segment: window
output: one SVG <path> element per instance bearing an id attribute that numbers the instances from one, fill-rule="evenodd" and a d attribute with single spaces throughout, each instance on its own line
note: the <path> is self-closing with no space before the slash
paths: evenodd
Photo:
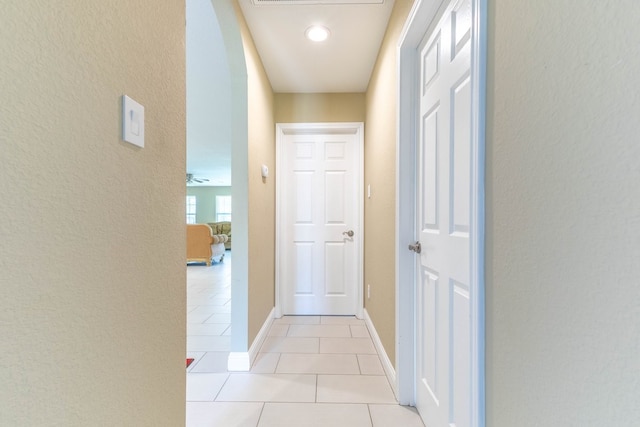
<path id="1" fill-rule="evenodd" d="M 191 195 L 187 195 L 186 198 L 186 223 L 189 224 L 195 224 L 196 222 L 196 196 Z"/>
<path id="2" fill-rule="evenodd" d="M 216 222 L 225 221 L 231 221 L 232 206 L 231 205 L 231 196 L 216 196 Z"/>

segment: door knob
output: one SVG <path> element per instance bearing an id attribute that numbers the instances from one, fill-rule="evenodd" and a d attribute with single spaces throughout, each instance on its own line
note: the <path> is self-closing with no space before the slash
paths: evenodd
<path id="1" fill-rule="evenodd" d="M 348 237 L 352 237 L 354 236 L 354 232 L 353 230 L 349 230 L 344 232 L 341 234 L 348 236 Z"/>
<path id="2" fill-rule="evenodd" d="M 416 253 L 420 254 L 421 252 L 421 243 L 418 241 L 416 241 L 415 244 L 411 244 L 408 246 L 409 250 L 413 251 Z"/>

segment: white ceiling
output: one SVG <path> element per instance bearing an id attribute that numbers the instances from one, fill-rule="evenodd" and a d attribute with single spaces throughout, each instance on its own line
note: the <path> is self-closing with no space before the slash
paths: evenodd
<path id="1" fill-rule="evenodd" d="M 384 36 L 394 0 L 238 0 L 273 89 L 277 93 L 310 93 L 365 92 Z M 231 185 L 231 155 L 229 122 L 230 82 L 229 68 L 224 60 L 226 54 L 217 19 L 210 0 L 188 0 L 186 45 L 187 59 L 187 172 L 198 178 L 207 178 L 208 182 L 192 185 Z M 305 32 L 310 25 L 323 25 L 332 33 L 327 41 L 317 44 L 306 39 Z"/>
<path id="2" fill-rule="evenodd" d="M 308 93 L 365 92 L 368 84 L 387 25 L 393 4 L 392 0 L 238 0 L 275 93 Z M 331 35 L 325 42 L 315 43 L 305 38 L 305 30 L 312 25 L 321 25 L 330 29 Z"/>

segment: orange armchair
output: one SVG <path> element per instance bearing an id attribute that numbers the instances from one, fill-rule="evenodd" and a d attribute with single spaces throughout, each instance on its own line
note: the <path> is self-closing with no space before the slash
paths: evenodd
<path id="1" fill-rule="evenodd" d="M 217 235 L 213 234 L 211 227 L 206 224 L 187 224 L 187 262 L 203 262 L 210 266 L 213 258 L 219 257 L 218 263 L 222 261 L 224 257 L 225 249 L 224 245 L 228 238 L 225 234 Z"/>

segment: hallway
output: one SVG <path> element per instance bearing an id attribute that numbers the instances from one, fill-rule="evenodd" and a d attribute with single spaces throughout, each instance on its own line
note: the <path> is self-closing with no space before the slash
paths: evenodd
<path id="1" fill-rule="evenodd" d="M 221 426 L 229 427 L 240 426 L 262 427 L 269 426 L 395 427 L 424 426 L 414 408 L 401 407 L 397 404 L 364 321 L 351 317 L 313 316 L 287 316 L 275 320 L 250 372 L 230 373 L 225 370 L 229 348 L 230 258 L 228 251 L 223 262 L 210 267 L 189 266 L 187 270 L 188 298 L 187 356 L 196 359 L 187 369 L 186 415 L 187 427 Z"/>

